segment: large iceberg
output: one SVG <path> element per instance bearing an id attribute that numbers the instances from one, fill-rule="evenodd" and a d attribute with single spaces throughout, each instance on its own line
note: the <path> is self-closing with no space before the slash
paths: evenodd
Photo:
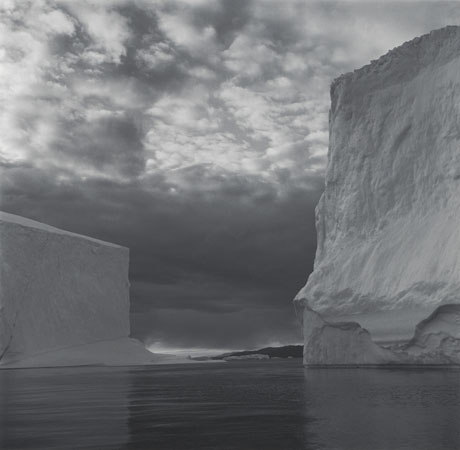
<path id="1" fill-rule="evenodd" d="M 18 367 L 97 364 L 120 365 L 158 363 L 162 359 L 148 351 L 140 342 L 130 338 L 129 307 L 129 285 L 128 278 L 129 252 L 127 248 L 65 231 L 15 215 L 0 212 L 0 367 Z"/>
<path id="2" fill-rule="evenodd" d="M 316 210 L 316 223 L 318 239 L 314 270 L 294 301 L 303 323 L 305 343 L 304 360 L 305 364 L 460 363 L 460 47 L 460 27 L 448 26 L 406 43 L 360 69 L 339 77 L 331 85 L 330 136 L 325 188 Z"/>

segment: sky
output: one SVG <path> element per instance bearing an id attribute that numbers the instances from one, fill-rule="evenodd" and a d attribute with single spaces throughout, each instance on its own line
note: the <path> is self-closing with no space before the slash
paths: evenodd
<path id="1" fill-rule="evenodd" d="M 316 242 L 314 208 L 321 194 L 327 160 L 329 91 L 330 82 L 342 73 L 356 69 L 406 41 L 437 28 L 460 23 L 460 2 L 318 2 L 271 0 L 78 0 L 1 0 L 0 5 L 0 209 L 65 229 L 130 247 L 131 315 L 132 334 L 154 349 L 242 349 L 301 342 L 301 332 L 291 302 L 312 271 Z"/>

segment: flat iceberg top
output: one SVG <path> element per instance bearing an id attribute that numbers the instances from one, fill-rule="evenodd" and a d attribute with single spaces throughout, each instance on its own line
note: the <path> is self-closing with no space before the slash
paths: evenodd
<path id="1" fill-rule="evenodd" d="M 37 221 L 20 216 L 0 211 L 0 223 L 13 223 L 25 227 L 29 228 L 33 228 L 44 231 L 52 233 L 65 235 L 72 236 L 78 238 L 83 239 L 107 246 L 127 249 L 125 247 L 105 241 L 99 240 L 94 238 L 60 229 Z"/>

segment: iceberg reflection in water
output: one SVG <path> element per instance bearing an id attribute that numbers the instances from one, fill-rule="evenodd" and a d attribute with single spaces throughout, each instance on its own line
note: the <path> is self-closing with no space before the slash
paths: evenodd
<path id="1" fill-rule="evenodd" d="M 235 362 L 224 364 L 210 364 L 125 368 L 89 368 L 0 370 L 0 449 L 96 449 L 157 450 L 208 449 L 262 450 L 338 449 L 363 450 L 396 449 L 460 449 L 460 369 L 304 369 L 297 360 Z"/>

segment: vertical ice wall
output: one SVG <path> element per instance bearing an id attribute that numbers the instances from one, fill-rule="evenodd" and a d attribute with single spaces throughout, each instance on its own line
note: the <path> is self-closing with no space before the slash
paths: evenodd
<path id="1" fill-rule="evenodd" d="M 404 44 L 363 68 L 344 75 L 334 81 L 331 88 L 330 137 L 325 191 L 317 207 L 318 245 L 313 273 L 295 299 L 297 307 L 303 307 L 306 346 L 329 347 L 329 355 L 344 337 L 327 339 L 322 331 L 315 334 L 315 342 L 310 339 L 311 310 L 318 313 L 332 326 L 337 321 L 356 322 L 371 332 L 375 340 L 394 342 L 408 340 L 415 334 L 415 325 L 441 305 L 460 303 L 460 28 L 454 26 L 438 30 Z M 358 355 L 342 354 L 341 363 L 366 363 Z M 404 362 L 407 358 L 399 352 L 401 346 L 383 360 Z M 306 356 L 305 363 L 318 363 L 318 358 Z M 380 352 L 373 362 L 382 361 Z M 329 363 L 326 356 L 320 363 Z"/>

